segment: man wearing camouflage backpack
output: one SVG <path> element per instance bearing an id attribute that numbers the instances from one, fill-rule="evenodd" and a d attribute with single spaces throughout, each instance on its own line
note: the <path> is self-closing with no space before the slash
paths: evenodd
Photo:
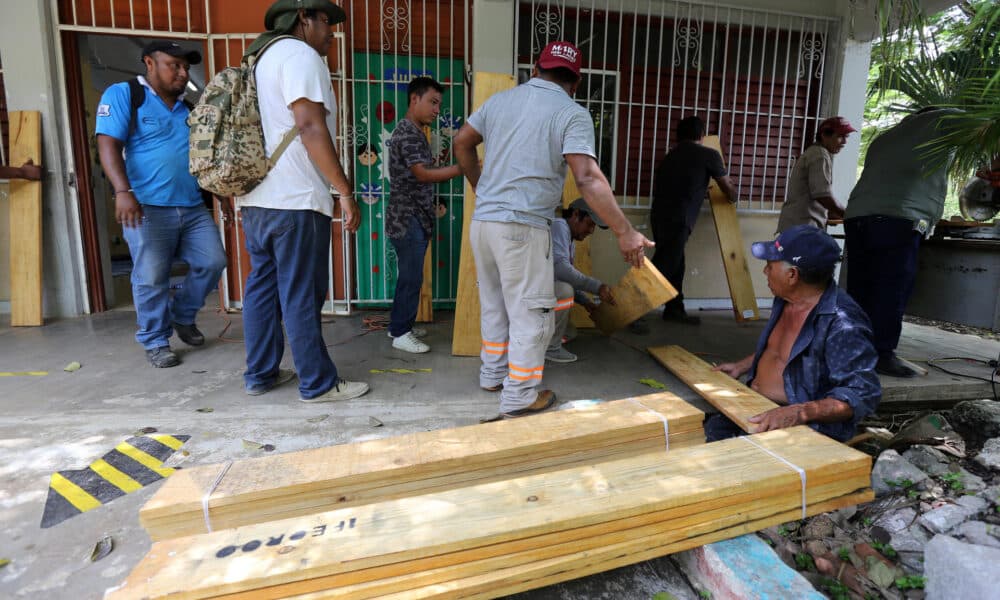
<path id="1" fill-rule="evenodd" d="M 343 380 L 330 357 L 322 335 L 320 313 L 328 292 L 331 224 L 335 204 L 329 188 L 337 190 L 346 230 L 357 231 L 360 215 L 334 144 L 337 110 L 325 57 L 332 38 L 331 27 L 347 18 L 341 8 L 328 0 L 277 0 L 265 14 L 265 32 L 246 50 L 249 56 L 266 47 L 255 63 L 256 88 L 267 156 L 273 157 L 289 130 L 298 131 L 260 183 L 248 193 L 238 198 L 252 268 L 244 291 L 243 316 L 247 364 L 244 380 L 247 394 L 261 394 L 292 377 L 292 371 L 279 369 L 286 334 L 298 375 L 300 399 L 305 403 L 344 400 L 360 396 L 368 391 L 368 384 Z"/>
<path id="2" fill-rule="evenodd" d="M 189 141 L 186 119 L 190 110 L 183 100 L 188 82 L 190 66 L 201 61 L 200 54 L 169 41 L 154 41 L 144 48 L 142 56 L 147 75 L 138 77 L 141 87 L 122 82 L 110 86 L 101 98 L 96 115 L 96 133 L 101 164 L 114 190 L 116 220 L 123 225 L 123 235 L 129 247 L 133 262 L 131 279 L 138 324 L 136 339 L 145 349 L 150 365 L 160 368 L 176 366 L 180 361 L 168 343 L 173 331 L 188 345 L 201 346 L 206 340 L 195 324 L 195 319 L 207 296 L 215 287 L 227 263 L 218 228 L 205 206 L 196 180 L 188 171 Z M 189 265 L 188 273 L 180 289 L 171 298 L 170 273 L 175 256 Z M 132 91 L 144 92 L 143 99 L 133 95 Z"/>

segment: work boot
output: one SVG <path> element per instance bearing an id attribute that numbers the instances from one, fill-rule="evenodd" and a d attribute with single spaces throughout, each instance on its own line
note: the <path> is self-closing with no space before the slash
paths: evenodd
<path id="1" fill-rule="evenodd" d="M 511 419 L 530 415 L 540 413 L 552 407 L 556 400 L 556 396 L 554 392 L 550 390 L 543 390 L 538 392 L 536 399 L 532 404 L 524 408 L 501 414 L 504 419 Z"/>
<path id="2" fill-rule="evenodd" d="M 146 350 L 146 355 L 148 360 L 153 367 L 160 368 L 168 368 L 176 366 L 181 363 L 178 356 L 172 352 L 169 346 L 163 346 L 158 348 Z"/>
<path id="3" fill-rule="evenodd" d="M 554 350 L 550 349 L 546 351 L 545 360 L 549 362 L 560 363 L 571 363 L 576 361 L 579 357 L 560 346 L 559 348 Z"/>
<path id="4" fill-rule="evenodd" d="M 876 372 L 883 375 L 904 378 L 911 378 L 917 375 L 915 371 L 902 362 L 894 352 L 887 353 L 880 356 L 876 365 Z"/>
<path id="5" fill-rule="evenodd" d="M 193 346 L 202 346 L 205 342 L 205 337 L 198 329 L 195 324 L 186 325 L 178 323 L 172 323 L 172 327 L 182 341 L 188 345 Z"/>
<path id="6" fill-rule="evenodd" d="M 266 384 L 250 387 L 246 387 L 246 393 L 251 396 L 258 396 L 268 392 L 272 389 L 288 382 L 295 378 L 297 374 L 294 370 L 288 369 L 279 369 L 278 373 L 273 381 L 268 384 Z"/>
<path id="7" fill-rule="evenodd" d="M 341 379 L 338 379 L 334 386 L 325 393 L 319 396 L 311 398 L 300 398 L 300 401 L 306 403 L 314 403 L 347 400 L 360 397 L 369 391 L 369 384 L 362 382 L 352 382 Z"/>

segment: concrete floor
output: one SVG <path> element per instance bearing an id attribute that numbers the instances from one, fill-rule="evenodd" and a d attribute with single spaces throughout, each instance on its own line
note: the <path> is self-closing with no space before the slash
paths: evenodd
<path id="1" fill-rule="evenodd" d="M 497 396 L 478 389 L 478 359 L 450 356 L 451 312 L 439 312 L 427 339 L 433 352 L 415 356 L 392 349 L 383 330 L 363 334 L 362 314 L 333 318 L 323 329 L 343 378 L 368 380 L 371 393 L 351 402 L 308 405 L 299 402 L 294 383 L 254 398 L 243 393 L 241 375 L 244 365 L 240 317 L 205 309 L 198 323 L 209 339 L 205 347 L 193 350 L 174 340 L 184 363 L 172 369 L 152 369 L 133 339 L 135 315 L 127 309 L 50 323 L 41 328 L 13 328 L 0 324 L 0 372 L 49 371 L 47 376 L 0 376 L 0 558 L 11 562 L 0 570 L 0 597 L 60 599 L 100 598 L 106 588 L 118 585 L 151 546 L 136 514 L 159 484 L 153 484 L 46 530 L 39 527 L 52 472 L 83 468 L 138 430 L 150 426 L 162 433 L 192 436 L 183 448 L 190 453 L 180 467 L 248 458 L 261 452 L 244 448 L 243 440 L 272 444 L 281 452 L 470 424 L 497 412 Z M 638 382 L 642 377 L 659 380 L 675 393 L 703 409 L 707 406 L 643 352 L 647 345 L 680 344 L 713 362 L 740 358 L 752 350 L 763 323 L 736 324 L 728 311 L 702 312 L 703 324 L 697 327 L 664 323 L 653 315 L 646 317 L 652 331 L 642 336 L 622 331 L 610 340 L 586 329 L 567 347 L 581 357 L 577 363 L 547 367 L 544 385 L 557 391 L 560 402 L 587 399 L 617 399 L 654 392 Z M 533 599 L 580 598 L 647 599 L 659 590 L 683 599 L 697 597 L 669 560 L 658 560 L 520 596 Z M 907 323 L 901 348 L 913 358 L 961 354 L 994 359 L 1000 351 L 1000 344 Z M 984 397 L 988 384 L 935 373 L 920 381 L 886 380 L 886 392 L 906 398 L 917 385 L 931 385 L 954 396 Z M 107 534 L 115 540 L 115 551 L 95 564 L 89 561 L 94 544 Z M 370 369 L 431 368 L 427 374 L 370 374 Z M 62 368 L 75 360 L 83 366 L 70 374 Z M 320 415 L 330 415 L 320 422 L 308 421 Z M 373 428 L 371 416 L 385 425 Z"/>

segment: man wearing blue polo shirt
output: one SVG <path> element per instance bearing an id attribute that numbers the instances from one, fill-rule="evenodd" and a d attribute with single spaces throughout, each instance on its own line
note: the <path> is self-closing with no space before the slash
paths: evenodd
<path id="1" fill-rule="evenodd" d="M 185 122 L 190 111 L 182 100 L 188 83 L 190 66 L 201 62 L 198 51 L 187 51 L 174 42 L 155 41 L 145 47 L 142 56 L 147 75 L 137 77 L 145 94 L 132 119 L 130 86 L 128 82 L 115 83 L 105 91 L 97 110 L 96 131 L 101 164 L 114 189 L 116 220 L 120 223 L 134 263 L 131 280 L 139 330 L 135 338 L 145 349 L 150 365 L 160 368 L 176 366 L 180 361 L 168 344 L 173 330 L 187 345 L 198 346 L 204 344 L 204 337 L 195 324 L 195 318 L 207 295 L 216 285 L 227 263 L 218 229 L 205 206 L 196 180 L 188 171 L 189 128 Z M 175 257 L 187 263 L 189 270 L 182 287 L 170 298 L 170 270 Z M 231 214 L 227 200 L 223 208 Z"/>

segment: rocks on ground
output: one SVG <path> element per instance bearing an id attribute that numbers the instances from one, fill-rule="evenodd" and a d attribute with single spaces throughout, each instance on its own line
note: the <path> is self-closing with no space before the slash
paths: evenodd
<path id="1" fill-rule="evenodd" d="M 902 600 L 961 598 L 1000 598 L 1000 586 L 996 585 L 996 573 L 1000 573 L 1000 404 L 989 400 L 961 403 L 947 416 L 938 414 L 924 423 L 907 423 L 900 432 L 922 432 L 907 439 L 883 440 L 881 446 L 864 448 L 875 456 L 871 481 L 877 500 L 867 504 L 771 528 L 760 533 L 783 559 L 827 596 L 838 600 L 879 598 Z M 973 431 L 978 432 L 958 441 L 955 435 Z"/>

